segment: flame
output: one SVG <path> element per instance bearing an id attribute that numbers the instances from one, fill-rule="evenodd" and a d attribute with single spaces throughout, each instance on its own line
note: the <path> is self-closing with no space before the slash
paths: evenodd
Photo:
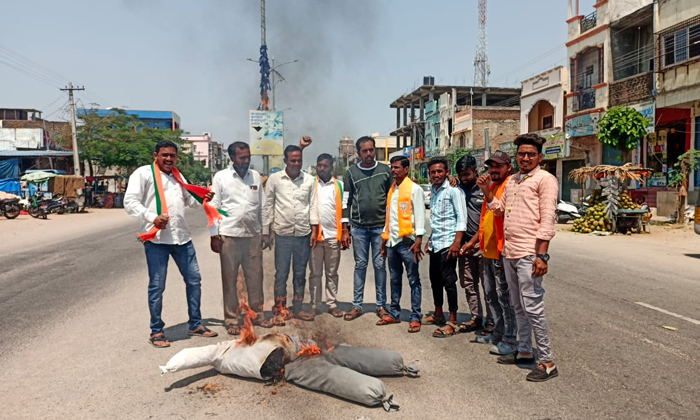
<path id="1" fill-rule="evenodd" d="M 331 346 L 331 347 L 327 349 L 327 352 L 331 352 L 334 348 L 335 350 L 335 346 Z"/>
<path id="2" fill-rule="evenodd" d="M 276 299 L 277 303 L 274 308 L 273 311 L 278 316 L 282 317 L 282 319 L 287 320 L 291 318 L 290 313 L 287 309 L 285 303 L 286 299 L 284 297 L 280 297 Z"/>
<path id="3" fill-rule="evenodd" d="M 247 294 L 244 288 L 244 282 L 242 273 L 239 273 L 238 277 L 237 286 L 240 304 L 238 311 L 240 313 L 242 310 L 245 314 L 244 325 L 241 331 L 241 338 L 237 341 L 246 345 L 251 346 L 258 340 L 258 336 L 255 334 L 252 321 L 257 318 L 257 313 L 248 306 L 247 301 Z"/>
<path id="4" fill-rule="evenodd" d="M 244 324 L 243 328 L 241 330 L 241 337 L 237 342 L 251 346 L 258 340 L 258 336 L 255 334 L 253 326 L 252 320 L 256 318 L 257 316 L 256 312 L 251 309 L 245 301 L 242 301 L 240 307 L 245 313 Z"/>
<path id="5" fill-rule="evenodd" d="M 312 343 L 308 346 L 304 346 L 303 343 L 301 346 L 302 350 L 297 353 L 297 357 L 301 357 L 303 356 L 307 357 L 309 356 L 320 355 L 321 353 L 321 349 L 317 346 Z"/>

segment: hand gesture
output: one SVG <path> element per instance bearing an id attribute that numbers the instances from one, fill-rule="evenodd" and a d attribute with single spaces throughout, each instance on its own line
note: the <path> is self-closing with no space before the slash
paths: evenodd
<path id="1" fill-rule="evenodd" d="M 270 234 L 263 234 L 261 238 L 262 246 L 263 250 L 267 248 L 271 249 L 273 245 L 273 240 Z"/>
<path id="2" fill-rule="evenodd" d="M 349 249 L 349 248 L 351 244 L 351 237 L 348 230 L 344 229 L 342 233 L 341 242 L 341 249 L 344 250 Z"/>
<path id="3" fill-rule="evenodd" d="M 490 190 L 491 177 L 489 174 L 485 174 L 478 177 L 476 182 L 484 194 L 487 194 Z"/>
<path id="4" fill-rule="evenodd" d="M 299 146 L 302 150 L 310 145 L 311 145 L 312 141 L 313 141 L 311 137 L 307 136 L 303 136 L 300 141 L 300 142 Z"/>
<path id="5" fill-rule="evenodd" d="M 154 226 L 158 228 L 159 229 L 164 229 L 167 225 L 169 218 L 170 217 L 166 214 L 162 214 L 164 215 L 159 215 L 153 222 Z"/>
<path id="6" fill-rule="evenodd" d="M 460 251 L 460 247 L 459 243 L 453 242 L 451 246 L 449 247 L 448 252 L 447 259 L 449 259 L 458 258 Z"/>
<path id="7" fill-rule="evenodd" d="M 413 252 L 414 256 L 414 260 L 417 262 L 421 261 L 424 254 L 422 248 L 422 240 L 421 238 L 417 238 L 414 244 L 409 248 L 409 252 Z"/>
<path id="8" fill-rule="evenodd" d="M 318 243 L 318 240 L 317 235 L 312 234 L 310 237 L 310 246 L 312 250 L 315 249 Z"/>
<path id="9" fill-rule="evenodd" d="M 387 241 L 385 240 L 383 240 L 380 249 L 380 253 L 383 258 L 387 258 L 387 249 L 386 245 Z"/>
<path id="10" fill-rule="evenodd" d="M 533 262 L 533 277 L 541 277 L 545 275 L 547 273 L 548 269 L 548 264 L 541 259 L 539 258 L 535 258 Z"/>
<path id="11" fill-rule="evenodd" d="M 205 196 L 205 200 L 208 202 L 210 202 L 213 198 L 215 194 L 213 191 L 209 191 Z"/>

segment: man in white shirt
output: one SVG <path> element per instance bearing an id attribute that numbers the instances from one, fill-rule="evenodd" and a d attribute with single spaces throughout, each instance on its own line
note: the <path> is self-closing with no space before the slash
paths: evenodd
<path id="1" fill-rule="evenodd" d="M 161 317 L 162 307 L 162 297 L 165 286 L 169 257 L 172 256 L 185 281 L 189 318 L 189 335 L 215 337 L 219 335 L 202 325 L 200 308 L 201 294 L 201 277 L 189 228 L 185 219 L 185 207 L 197 207 L 197 202 L 185 189 L 182 185 L 187 180 L 177 178 L 177 173 L 173 172 L 177 158 L 177 145 L 169 141 L 163 141 L 156 144 L 154 156 L 155 164 L 143 166 L 134 171 L 130 177 L 124 199 L 124 207 L 128 214 L 141 220 L 141 233 L 158 230 L 153 238 L 144 242 L 145 252 L 149 275 L 148 295 L 151 333 L 149 341 L 155 347 L 162 348 L 171 346 L 164 334 L 164 323 Z M 213 198 L 214 193 L 209 192 L 206 197 L 208 201 Z"/>
<path id="2" fill-rule="evenodd" d="M 263 225 L 262 241 L 264 246 L 270 246 L 272 242 L 271 234 L 274 233 L 275 251 L 275 281 L 274 292 L 275 300 L 273 324 L 277 326 L 285 325 L 285 321 L 293 316 L 306 321 L 313 320 L 314 314 L 302 310 L 306 281 L 306 272 L 311 250 L 316 247 L 319 219 L 315 191 L 315 177 L 301 171 L 303 163 L 302 152 L 298 146 L 290 145 L 285 148 L 284 153 L 285 170 L 271 175 L 267 181 L 262 215 Z M 293 282 L 293 299 L 292 314 L 288 313 L 286 308 L 287 298 L 287 281 L 292 262 Z"/>
<path id="3" fill-rule="evenodd" d="M 323 288 L 322 281 L 325 264 L 326 286 L 326 298 L 325 303 L 329 308 L 329 313 L 333 316 L 338 318 L 343 316 L 344 312 L 338 309 L 337 305 L 338 275 L 338 269 L 341 256 L 340 236 L 342 235 L 342 201 L 343 185 L 332 175 L 333 167 L 333 157 L 325 153 L 318 156 L 316 169 L 315 190 L 320 221 L 316 246 L 311 252 L 309 284 L 310 299 L 313 314 L 318 314 L 318 307 L 322 301 Z"/>
<path id="4" fill-rule="evenodd" d="M 251 155 L 249 144 L 241 142 L 233 142 L 227 149 L 232 162 L 232 167 L 220 171 L 214 176 L 212 188 L 215 195 L 210 205 L 225 211 L 228 217 L 216 222 L 214 226 L 210 227 L 212 251 L 220 254 L 224 304 L 224 323 L 229 335 L 240 335 L 240 314 L 238 284 L 239 267 L 242 266 L 247 292 L 248 305 L 257 313 L 257 318 L 252 321 L 255 325 L 270 329 L 271 323 L 264 318 L 263 309 L 264 300 L 263 283 L 262 243 L 261 234 L 263 192 L 260 173 L 249 168 Z"/>
<path id="5" fill-rule="evenodd" d="M 390 278 L 391 302 L 388 315 L 384 315 L 376 324 L 381 325 L 388 325 L 400 322 L 403 269 L 405 265 L 411 291 L 411 302 L 412 310 L 408 332 L 413 333 L 420 331 L 422 315 L 421 310 L 422 289 L 419 274 L 419 262 L 423 259 L 422 238 L 425 233 L 425 204 L 423 191 L 420 186 L 412 182 L 408 175 L 410 163 L 406 157 L 396 156 L 390 159 L 392 176 L 394 182 L 388 194 L 387 203 L 387 215 L 382 240 L 381 254 L 388 260 Z"/>

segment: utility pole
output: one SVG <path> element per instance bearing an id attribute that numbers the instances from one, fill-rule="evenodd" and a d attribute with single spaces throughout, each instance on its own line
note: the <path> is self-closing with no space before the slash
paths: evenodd
<path id="1" fill-rule="evenodd" d="M 69 99 L 71 110 L 71 120 L 72 142 L 73 153 L 74 169 L 74 174 L 77 176 L 81 176 L 79 156 L 78 146 L 77 142 L 76 119 L 75 103 L 74 98 L 73 91 L 81 91 L 85 90 L 84 87 L 73 87 L 72 82 L 67 86 L 69 87 L 60 90 L 69 92 Z"/>

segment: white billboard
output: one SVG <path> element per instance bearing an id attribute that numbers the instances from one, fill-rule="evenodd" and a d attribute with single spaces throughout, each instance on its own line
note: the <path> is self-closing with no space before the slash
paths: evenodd
<path id="1" fill-rule="evenodd" d="M 283 155 L 283 111 L 265 111 L 251 110 L 249 115 L 250 147 L 252 155 Z"/>

